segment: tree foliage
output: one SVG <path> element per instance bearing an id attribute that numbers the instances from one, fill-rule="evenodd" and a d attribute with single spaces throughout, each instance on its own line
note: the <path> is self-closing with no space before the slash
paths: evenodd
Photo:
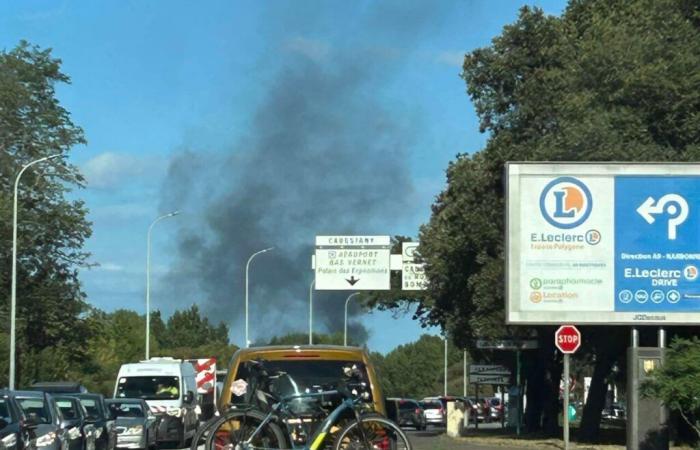
<path id="1" fill-rule="evenodd" d="M 696 432 L 696 438 L 700 438 L 700 398 L 697 394 L 700 390 L 700 339 L 694 337 L 690 339 L 676 339 L 669 348 L 663 366 L 653 371 L 653 377 L 642 384 L 641 391 L 644 396 L 660 399 L 670 409 L 678 412 L 686 423 Z"/>
<path id="2" fill-rule="evenodd" d="M 17 378 L 19 383 L 40 377 L 68 374 L 70 368 L 90 358 L 82 344 L 89 336 L 89 330 L 83 316 L 87 306 L 78 278 L 78 268 L 87 266 L 89 256 L 82 247 L 91 232 L 90 224 L 86 218 L 86 209 L 82 201 L 68 199 L 66 194 L 83 184 L 83 179 L 76 167 L 59 158 L 28 169 L 21 177 L 18 194 L 17 346 Z M 22 42 L 11 51 L 0 51 L 0 218 L 0 240 L 8 244 L 0 247 L 0 287 L 4 294 L 0 303 L 0 313 L 4 319 L 9 317 L 12 252 L 12 204 L 15 179 L 24 165 L 39 158 L 57 154 L 66 156 L 73 147 L 86 142 L 81 128 L 73 123 L 68 112 L 56 98 L 56 85 L 69 83 L 71 79 L 61 71 L 61 61 L 53 57 L 50 50 L 43 50 Z M 0 383 L 7 383 L 7 372 L 0 373 Z M 8 361 L 9 348 L 4 346 L 0 350 Z"/>
<path id="3" fill-rule="evenodd" d="M 551 328 L 506 327 L 504 317 L 504 163 L 508 161 L 695 161 L 700 155 L 700 4 L 687 0 L 613 0 L 573 0 L 561 17 L 548 16 L 538 8 L 523 7 L 516 22 L 505 27 L 490 45 L 465 55 L 462 75 L 480 121 L 480 130 L 490 135 L 486 147 L 471 154 L 462 154 L 447 167 L 447 186 L 433 204 L 430 222 L 421 228 L 419 250 L 427 265 L 428 292 L 419 300 L 424 321 L 441 325 L 459 346 L 473 346 L 475 338 L 537 333 L 543 346 L 528 366 L 542 372 L 538 379 L 558 380 L 559 362 L 551 358 Z M 604 350 L 610 353 L 595 362 L 605 366 L 596 379 L 601 382 L 619 354 L 608 350 L 605 330 L 592 328 L 582 331 L 588 336 L 598 336 L 589 349 L 595 353 Z M 556 381 L 552 381 L 536 397 L 544 395 L 545 427 L 556 431 Z M 531 428 L 538 428 L 542 423 L 537 413 L 531 416 Z"/>

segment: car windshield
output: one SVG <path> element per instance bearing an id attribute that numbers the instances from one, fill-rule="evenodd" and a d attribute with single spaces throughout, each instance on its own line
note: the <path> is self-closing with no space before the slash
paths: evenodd
<path id="1" fill-rule="evenodd" d="M 71 420 L 79 418 L 78 412 L 71 401 L 66 399 L 57 399 L 56 402 L 58 407 L 62 414 L 65 419 Z"/>
<path id="2" fill-rule="evenodd" d="M 141 404 L 135 403 L 122 403 L 114 402 L 109 405 L 111 409 L 116 412 L 116 417 L 144 417 L 145 413 L 143 409 Z"/>
<path id="3" fill-rule="evenodd" d="M 13 422 L 6 399 L 2 398 L 0 398 L 0 419 L 4 420 L 5 422 L 9 424 L 9 423 Z"/>
<path id="4" fill-rule="evenodd" d="M 46 424 L 51 422 L 47 406 L 42 398 L 28 397 L 17 397 L 17 402 L 25 416 L 35 415 L 38 421 Z"/>
<path id="5" fill-rule="evenodd" d="M 99 404 L 95 399 L 91 398 L 79 398 L 80 402 L 86 411 L 89 416 L 99 418 L 103 418 L 104 414 Z"/>
<path id="6" fill-rule="evenodd" d="M 154 400 L 158 399 L 165 400 L 173 400 L 179 398 L 179 377 L 167 376 L 142 376 L 140 377 L 123 377 L 119 379 L 116 396 L 120 398 L 140 398 Z"/>

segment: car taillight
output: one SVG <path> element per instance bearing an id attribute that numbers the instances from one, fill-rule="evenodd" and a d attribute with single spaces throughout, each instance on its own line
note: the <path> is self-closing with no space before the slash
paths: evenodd
<path id="1" fill-rule="evenodd" d="M 418 408 L 415 409 L 415 414 L 420 414 L 421 410 Z"/>
<path id="2" fill-rule="evenodd" d="M 445 413 L 443 408 L 441 407 L 439 411 L 440 413 L 441 414 L 445 415 L 443 414 Z"/>

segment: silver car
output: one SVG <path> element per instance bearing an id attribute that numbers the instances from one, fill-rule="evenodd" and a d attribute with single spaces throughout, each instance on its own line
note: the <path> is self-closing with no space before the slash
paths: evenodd
<path id="1" fill-rule="evenodd" d="M 144 399 L 106 399 L 108 407 L 116 419 L 117 441 L 117 448 L 136 449 L 142 449 L 147 450 L 156 448 L 158 424 L 159 420 L 151 411 Z"/>

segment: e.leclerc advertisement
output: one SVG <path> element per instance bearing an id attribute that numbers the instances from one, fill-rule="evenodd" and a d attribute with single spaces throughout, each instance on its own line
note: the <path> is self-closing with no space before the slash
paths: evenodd
<path id="1" fill-rule="evenodd" d="M 697 323 L 700 319 L 700 215 L 700 176 L 688 175 L 699 168 L 686 165 L 637 165 L 603 164 L 598 166 L 553 165 L 525 165 L 509 174 L 509 184 L 517 183 L 514 189 L 509 189 L 509 257 L 518 259 L 509 263 L 509 281 L 517 284 L 516 289 L 509 285 L 509 322 L 624 323 L 628 322 Z"/>

